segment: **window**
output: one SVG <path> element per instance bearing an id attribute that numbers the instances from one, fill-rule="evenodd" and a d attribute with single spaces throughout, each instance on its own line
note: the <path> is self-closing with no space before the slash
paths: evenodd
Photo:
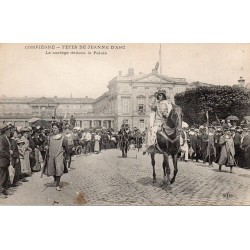
<path id="1" fill-rule="evenodd" d="M 138 107 L 138 112 L 140 113 L 145 112 L 145 98 L 139 98 L 137 99 Z"/>
<path id="2" fill-rule="evenodd" d="M 140 120 L 139 123 L 139 129 L 143 131 L 144 129 L 145 131 L 145 125 L 144 120 Z"/>
<path id="3" fill-rule="evenodd" d="M 20 110 L 20 105 L 17 105 L 17 110 Z"/>
<path id="4" fill-rule="evenodd" d="M 129 86 L 127 84 L 123 84 L 122 87 L 122 92 L 129 92 Z"/>
<path id="5" fill-rule="evenodd" d="M 176 93 L 180 93 L 184 91 L 183 87 L 176 87 Z"/>
<path id="6" fill-rule="evenodd" d="M 128 120 L 126 119 L 124 119 L 123 122 L 123 124 L 128 124 Z"/>
<path id="7" fill-rule="evenodd" d="M 123 113 L 129 113 L 129 98 L 123 98 Z"/>

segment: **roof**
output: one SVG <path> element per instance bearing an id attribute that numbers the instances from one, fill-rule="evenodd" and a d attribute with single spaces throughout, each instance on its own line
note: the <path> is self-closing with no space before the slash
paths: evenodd
<path id="1" fill-rule="evenodd" d="M 17 97 L 0 97 L 0 103 L 15 103 L 19 104 L 40 103 L 49 103 L 68 104 L 80 104 L 85 103 L 83 104 L 93 103 L 95 99 L 91 98 L 55 98 L 57 97 L 51 98 L 47 98 L 43 97 L 39 98 L 31 97 L 21 97 L 23 98 Z"/>
<path id="2" fill-rule="evenodd" d="M 187 84 L 186 79 L 184 78 L 180 78 L 170 77 L 166 75 L 162 75 L 157 73 L 158 72 L 154 72 L 147 74 L 132 75 L 121 76 L 117 76 L 110 81 L 109 80 L 109 85 L 111 85 L 116 82 L 156 82 L 156 83 L 161 80 L 163 84 L 164 83 L 170 83 L 175 84 L 173 83 L 183 84 Z"/>

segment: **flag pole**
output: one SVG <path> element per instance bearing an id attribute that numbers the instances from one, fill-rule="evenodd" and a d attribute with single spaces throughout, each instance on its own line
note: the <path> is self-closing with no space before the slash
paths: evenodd
<path id="1" fill-rule="evenodd" d="M 162 62 L 161 49 L 161 45 L 160 43 L 159 57 L 160 71 L 160 76 L 161 74 L 160 81 L 160 88 L 162 88 Z"/>

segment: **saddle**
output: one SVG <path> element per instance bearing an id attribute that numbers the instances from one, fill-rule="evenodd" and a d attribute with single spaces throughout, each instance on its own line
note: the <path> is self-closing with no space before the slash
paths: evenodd
<path id="1" fill-rule="evenodd" d="M 163 123 L 161 126 L 161 129 L 156 133 L 161 133 L 161 134 L 165 139 L 173 144 L 175 142 L 179 139 L 179 136 L 176 136 L 176 138 L 172 139 L 168 136 L 170 136 L 175 133 L 175 129 L 171 128 L 170 127 L 165 124 L 167 123 Z M 160 148 L 157 140 L 157 136 L 156 139 L 155 143 L 152 147 L 152 149 L 149 148 L 149 152 L 151 151 L 155 152 L 153 153 L 163 154 L 163 152 Z"/>

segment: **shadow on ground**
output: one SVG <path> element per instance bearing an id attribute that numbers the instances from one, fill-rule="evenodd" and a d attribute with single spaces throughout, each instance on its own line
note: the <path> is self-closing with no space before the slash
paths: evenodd
<path id="1" fill-rule="evenodd" d="M 143 177 L 145 178 L 141 178 L 137 180 L 137 183 L 141 184 L 141 185 L 154 187 L 159 188 L 163 190 L 167 190 L 167 186 L 163 183 L 163 179 L 157 179 L 155 183 L 153 183 L 153 179 L 149 177 Z M 172 188 L 171 186 L 170 189 Z"/>
<path id="2" fill-rule="evenodd" d="M 47 187 L 55 187 L 55 183 L 53 182 L 49 182 L 51 183 L 45 183 L 44 186 Z M 61 182 L 60 184 L 60 188 L 61 186 L 62 188 L 69 185 L 69 183 L 67 182 Z"/>

